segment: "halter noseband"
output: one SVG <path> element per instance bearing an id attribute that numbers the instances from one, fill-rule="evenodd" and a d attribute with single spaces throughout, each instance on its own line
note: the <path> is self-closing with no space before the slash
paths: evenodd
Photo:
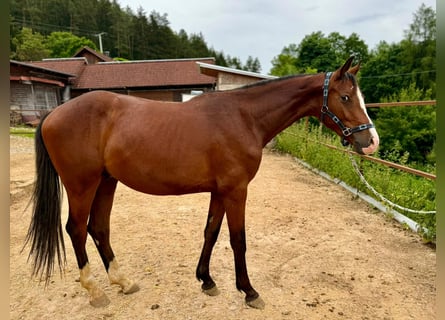
<path id="1" fill-rule="evenodd" d="M 349 142 L 345 138 L 355 133 L 375 127 L 373 123 L 367 124 L 362 124 L 356 127 L 352 128 L 346 127 L 338 117 L 334 113 L 329 110 L 328 105 L 328 91 L 329 83 L 332 73 L 333 72 L 327 72 L 325 78 L 323 86 L 323 104 L 321 110 L 321 115 L 320 119 L 322 124 L 325 115 L 331 118 L 332 121 L 339 126 L 342 131 L 343 136 L 341 140 L 343 146 L 349 145 Z"/>

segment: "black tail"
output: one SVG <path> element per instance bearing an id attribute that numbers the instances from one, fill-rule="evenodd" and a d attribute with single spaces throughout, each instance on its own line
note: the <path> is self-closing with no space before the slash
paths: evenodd
<path id="1" fill-rule="evenodd" d="M 44 279 L 47 286 L 54 269 L 55 259 L 56 254 L 60 271 L 63 272 L 63 266 L 66 262 L 65 249 L 61 220 L 61 206 L 62 188 L 59 176 L 52 163 L 44 143 L 41 133 L 41 127 L 45 118 L 44 116 L 40 122 L 35 134 L 36 170 L 37 176 L 32 197 L 33 205 L 33 210 L 32 219 L 27 233 L 25 245 L 30 242 L 31 247 L 28 260 L 33 256 L 33 276 L 40 275 L 40 280 Z"/>

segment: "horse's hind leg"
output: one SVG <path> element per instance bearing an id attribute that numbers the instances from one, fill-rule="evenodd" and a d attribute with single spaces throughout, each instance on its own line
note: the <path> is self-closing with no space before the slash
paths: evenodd
<path id="1" fill-rule="evenodd" d="M 90 296 L 90 303 L 92 306 L 99 307 L 107 305 L 110 301 L 103 291 L 99 287 L 97 283 L 92 276 L 89 265 L 87 253 L 85 248 L 87 236 L 87 226 L 91 205 L 97 186 L 95 183 L 84 189 L 81 193 L 74 192 L 70 188 L 66 188 L 69 202 L 69 215 L 66 227 L 67 232 L 71 239 L 80 272 L 80 280 L 81 284 L 88 292 Z"/>
<path id="2" fill-rule="evenodd" d="M 225 210 L 224 209 L 221 198 L 216 194 L 212 192 L 210 203 L 207 222 L 204 233 L 205 240 L 199 261 L 196 272 L 196 277 L 203 282 L 202 289 L 206 294 L 213 296 L 219 293 L 215 283 L 210 275 L 209 268 L 210 259 L 213 248 L 217 240 L 220 231 L 221 225 Z"/>
<path id="3" fill-rule="evenodd" d="M 138 291 L 139 289 L 138 285 L 126 277 L 120 270 L 110 244 L 110 217 L 117 180 L 108 176 L 103 176 L 92 204 L 88 226 L 88 231 L 93 239 L 101 257 L 108 274 L 109 278 L 111 284 L 118 284 L 122 289 L 125 294 L 129 294 Z"/>

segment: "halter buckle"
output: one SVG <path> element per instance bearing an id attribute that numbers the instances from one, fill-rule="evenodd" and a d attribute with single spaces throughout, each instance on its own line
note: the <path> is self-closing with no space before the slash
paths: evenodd
<path id="1" fill-rule="evenodd" d="M 342 132 L 343 136 L 346 137 L 350 136 L 353 132 L 354 131 L 350 128 L 347 127 L 343 129 Z M 361 131 L 365 129 L 360 129 L 362 130 L 358 130 Z"/>
<path id="2" fill-rule="evenodd" d="M 327 105 L 323 105 L 321 109 L 321 112 L 324 114 L 326 114 L 328 110 L 328 109 Z"/>

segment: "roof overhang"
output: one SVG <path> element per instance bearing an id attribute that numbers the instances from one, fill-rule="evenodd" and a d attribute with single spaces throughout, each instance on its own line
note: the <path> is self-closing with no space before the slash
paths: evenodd
<path id="1" fill-rule="evenodd" d="M 19 81 L 23 83 L 28 83 L 37 82 L 42 83 L 55 85 L 61 87 L 65 87 L 65 85 L 63 82 L 55 80 L 42 78 L 38 77 L 26 76 L 10 76 L 10 81 Z"/>
<path id="2" fill-rule="evenodd" d="M 65 78 L 76 77 L 76 75 L 62 72 L 42 67 L 40 67 L 30 63 L 25 63 L 13 60 L 10 60 L 10 64 L 11 64 L 28 68 L 43 73 L 59 77 Z"/>
<path id="3" fill-rule="evenodd" d="M 211 76 L 216 78 L 220 72 L 234 74 L 258 79 L 259 80 L 265 80 L 278 78 L 276 76 L 268 75 L 247 71 L 231 68 L 216 65 L 200 62 L 196 62 L 199 67 L 201 73 L 205 75 Z"/>

